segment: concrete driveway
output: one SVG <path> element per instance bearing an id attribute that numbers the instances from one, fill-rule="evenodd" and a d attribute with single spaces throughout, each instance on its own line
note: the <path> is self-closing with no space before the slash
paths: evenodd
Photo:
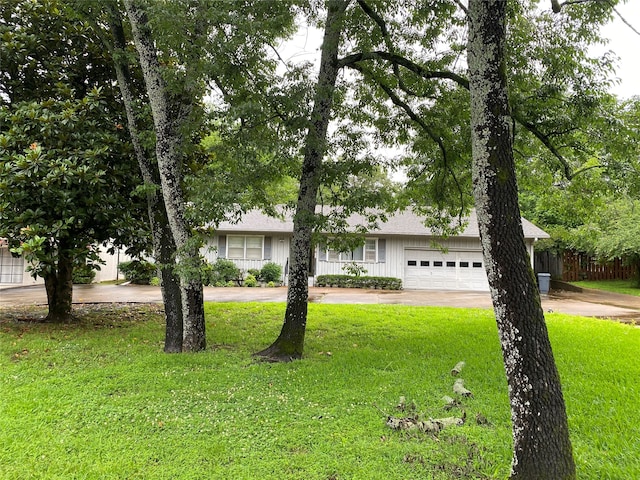
<path id="1" fill-rule="evenodd" d="M 393 304 L 423 306 L 447 306 L 469 308 L 493 308 L 489 292 L 429 291 L 419 290 L 384 291 L 376 290 L 324 288 L 310 288 L 310 301 L 316 303 L 339 304 Z M 550 294 L 542 297 L 542 304 L 545 311 L 593 317 L 631 319 L 640 319 L 640 297 L 591 290 L 580 292 L 572 292 L 561 290 L 552 290 Z M 162 303 L 160 287 L 133 285 L 94 285 L 74 285 L 74 303 Z M 204 292 L 205 301 L 232 302 L 286 302 L 286 287 L 270 288 L 248 288 L 244 287 L 226 288 L 205 287 Z M 0 316 L 2 307 L 29 305 L 46 304 L 46 293 L 43 285 L 27 287 L 0 289 Z"/>

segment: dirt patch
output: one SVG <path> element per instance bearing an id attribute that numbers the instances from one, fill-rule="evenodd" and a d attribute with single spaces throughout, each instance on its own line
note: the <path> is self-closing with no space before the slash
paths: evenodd
<path id="1" fill-rule="evenodd" d="M 72 317 L 70 321 L 63 324 L 70 325 L 104 327 L 113 327 L 140 321 L 145 321 L 154 316 L 162 315 L 164 310 L 162 304 L 118 303 L 84 303 L 73 305 Z M 27 306 L 0 307 L 0 325 L 5 326 L 13 325 L 40 324 L 46 323 L 47 307 L 43 305 L 31 305 Z"/>

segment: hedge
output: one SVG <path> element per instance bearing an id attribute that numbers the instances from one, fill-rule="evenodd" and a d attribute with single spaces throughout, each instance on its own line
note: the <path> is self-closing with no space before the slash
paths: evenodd
<path id="1" fill-rule="evenodd" d="M 319 287 L 359 288 L 381 289 L 388 290 L 398 290 L 402 289 L 402 280 L 397 278 L 389 277 L 359 276 L 343 275 L 318 275 L 314 284 Z"/>

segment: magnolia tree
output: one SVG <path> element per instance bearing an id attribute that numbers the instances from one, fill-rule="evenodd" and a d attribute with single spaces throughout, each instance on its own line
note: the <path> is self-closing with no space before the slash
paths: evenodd
<path id="1" fill-rule="evenodd" d="M 74 265 L 87 263 L 99 269 L 98 244 L 113 240 L 131 245 L 147 238 L 145 227 L 140 221 L 140 201 L 130 195 L 139 181 L 137 172 L 131 165 L 125 134 L 118 118 L 114 116 L 97 89 L 81 99 L 74 99 L 70 90 L 68 99 L 19 103 L 15 105 L 0 107 L 0 160 L 0 237 L 8 237 L 13 253 L 24 256 L 34 277 L 44 277 L 49 307 L 48 321 L 62 321 L 70 316 L 72 302 L 72 274 Z"/>

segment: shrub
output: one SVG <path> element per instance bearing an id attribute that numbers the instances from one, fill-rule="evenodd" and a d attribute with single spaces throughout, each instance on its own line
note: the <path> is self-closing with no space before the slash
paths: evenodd
<path id="1" fill-rule="evenodd" d="M 340 275 L 320 275 L 316 278 L 315 285 L 321 287 L 329 286 L 329 287 L 352 288 L 366 288 L 392 290 L 398 290 L 402 289 L 402 280 L 392 277 L 384 277 Z"/>
<path id="2" fill-rule="evenodd" d="M 150 285 L 155 286 L 160 286 L 161 282 L 159 277 L 153 277 L 150 281 Z"/>
<path id="3" fill-rule="evenodd" d="M 241 275 L 240 270 L 233 261 L 226 259 L 218 259 L 214 264 L 206 264 L 203 268 L 203 284 L 208 285 L 225 285 L 238 279 Z"/>
<path id="4" fill-rule="evenodd" d="M 272 281 L 270 282 L 268 282 L 267 287 L 271 288 L 275 287 L 275 283 Z"/>
<path id="5" fill-rule="evenodd" d="M 273 262 L 267 262 L 262 268 L 258 277 L 263 281 L 268 283 L 269 282 L 279 283 L 281 279 L 282 275 L 282 268 L 280 265 Z"/>
<path id="6" fill-rule="evenodd" d="M 256 278 L 252 274 L 248 274 L 244 280 L 244 286 L 249 287 L 253 287 L 257 286 L 258 283 Z"/>
<path id="7" fill-rule="evenodd" d="M 256 280 L 260 279 L 260 270 L 258 269 L 248 269 L 246 273 L 253 276 L 257 279 Z"/>
<path id="8" fill-rule="evenodd" d="M 89 265 L 85 264 L 75 264 L 73 269 L 72 276 L 72 280 L 73 284 L 91 284 L 95 278 L 96 274 L 95 270 Z"/>
<path id="9" fill-rule="evenodd" d="M 119 270 L 126 277 L 124 278 L 134 284 L 150 285 L 151 279 L 157 275 L 157 270 L 155 264 L 144 260 L 133 260 L 128 262 L 121 262 L 118 266 Z"/>

